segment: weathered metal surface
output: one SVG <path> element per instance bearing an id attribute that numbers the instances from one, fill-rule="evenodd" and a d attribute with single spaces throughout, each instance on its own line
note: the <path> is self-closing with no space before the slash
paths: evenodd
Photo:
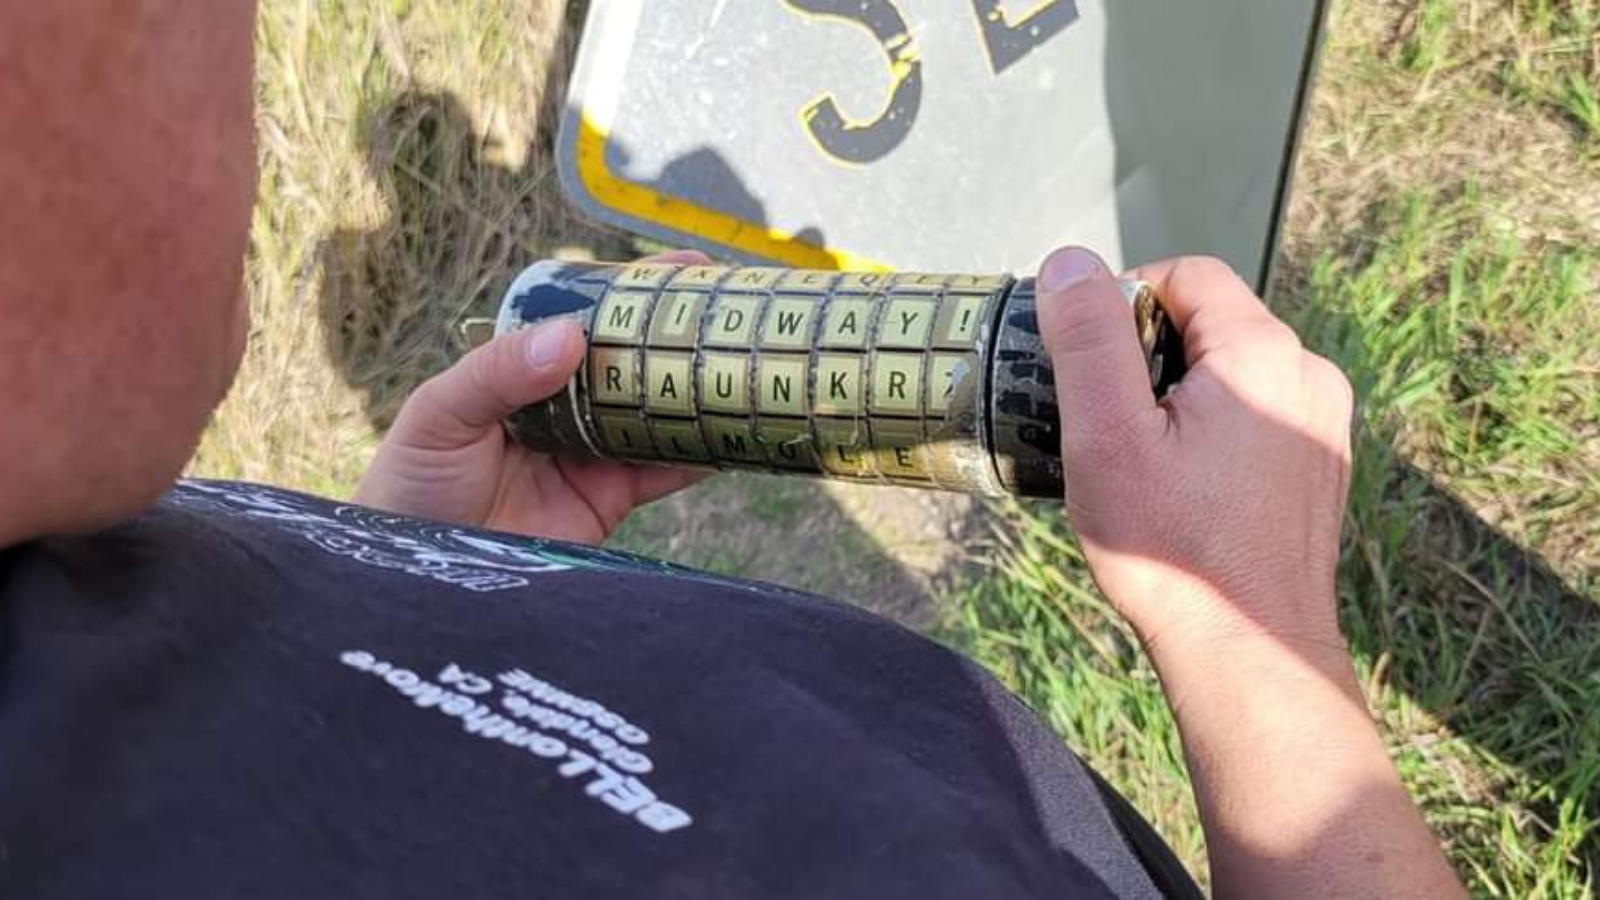
<path id="1" fill-rule="evenodd" d="M 514 438 L 537 450 L 704 467 L 750 469 L 976 493 L 1060 497 L 1059 419 L 1052 370 L 1039 335 L 1032 279 L 925 273 L 861 273 L 643 263 L 607 266 L 540 263 L 518 277 L 503 305 L 496 329 L 502 332 L 563 316 L 577 317 L 591 342 L 586 361 L 568 389 L 511 417 L 507 425 Z M 1125 283 L 1148 358 L 1156 361 L 1163 320 L 1147 289 Z"/>

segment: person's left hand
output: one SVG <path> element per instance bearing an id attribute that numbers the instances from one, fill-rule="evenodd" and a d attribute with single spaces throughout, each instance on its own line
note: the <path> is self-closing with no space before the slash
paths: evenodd
<path id="1" fill-rule="evenodd" d="M 356 502 L 381 510 L 532 536 L 599 544 L 635 508 L 687 486 L 704 477 L 704 473 L 535 453 L 511 441 L 500 422 L 514 411 L 563 391 L 583 360 L 586 345 L 580 325 L 563 318 L 506 334 L 470 352 L 451 368 L 422 384 L 407 400 L 354 495 Z M 710 260 L 695 251 L 678 251 L 651 258 L 658 262 L 705 264 Z"/>

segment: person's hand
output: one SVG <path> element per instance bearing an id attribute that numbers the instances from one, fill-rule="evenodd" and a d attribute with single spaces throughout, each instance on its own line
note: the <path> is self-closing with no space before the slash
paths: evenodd
<path id="1" fill-rule="evenodd" d="M 1099 587 L 1137 631 L 1159 674 L 1182 738 L 1218 896 L 1465 896 L 1431 832 L 1405 790 L 1373 723 L 1336 621 L 1334 577 L 1350 466 L 1351 388 L 1335 365 L 1309 352 L 1225 264 L 1190 257 L 1143 267 L 1128 274 L 1152 283 L 1183 336 L 1189 372 L 1160 403 L 1153 398 L 1130 310 L 1102 262 L 1088 251 L 1065 249 L 1046 259 L 1038 279 L 1040 333 L 1051 353 L 1060 405 L 1068 511 Z"/>
<path id="2" fill-rule="evenodd" d="M 1190 371 L 1161 403 L 1152 394 L 1129 308 L 1104 264 L 1089 251 L 1067 248 L 1046 259 L 1038 279 L 1041 334 L 1052 357 L 1060 404 L 1068 513 L 1097 582 L 1160 664 L 1162 654 L 1189 647 L 1208 653 L 1240 636 L 1263 636 L 1299 648 L 1323 646 L 1343 654 L 1335 613 L 1334 578 L 1350 463 L 1351 388 L 1337 366 L 1303 348 L 1292 330 L 1273 316 L 1234 271 L 1215 259 L 1188 258 L 1154 264 L 1127 273 L 1152 284 L 1183 337 Z"/>
<path id="3" fill-rule="evenodd" d="M 424 383 L 408 398 L 356 492 L 355 501 L 381 510 L 533 536 L 599 544 L 634 508 L 681 489 L 703 477 L 703 473 L 533 453 L 509 439 L 501 423 L 511 412 L 564 390 L 586 352 L 582 329 L 564 318 L 506 334 L 470 352 L 451 368 Z M 652 257 L 661 262 L 704 264 L 710 261 L 700 253 L 683 251 Z"/>

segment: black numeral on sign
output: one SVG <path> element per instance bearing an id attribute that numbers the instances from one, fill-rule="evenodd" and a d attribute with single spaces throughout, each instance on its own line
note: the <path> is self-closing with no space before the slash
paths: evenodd
<path id="1" fill-rule="evenodd" d="M 844 114 L 834 94 L 825 90 L 801 110 L 801 120 L 808 135 L 824 154 L 840 162 L 863 165 L 878 161 L 903 143 L 910 133 L 921 107 L 923 94 L 922 61 L 910 27 L 894 0 L 783 0 L 792 9 L 805 16 L 839 19 L 869 30 L 879 44 L 889 67 L 890 87 L 886 102 L 873 117 L 852 119 Z M 1076 21 L 1080 15 L 1074 0 L 1036 0 L 1030 3 L 1007 4 L 1006 0 L 971 0 L 992 73 L 998 75 Z"/>
<path id="2" fill-rule="evenodd" d="M 876 116 L 865 120 L 850 120 L 843 115 L 833 95 L 825 92 L 806 106 L 801 113 L 807 131 L 824 152 L 846 163 L 865 164 L 878 160 L 897 147 L 909 133 L 921 106 L 922 90 L 921 65 L 909 28 L 900 12 L 890 0 L 785 0 L 791 7 L 805 14 L 843 19 L 868 29 L 878 41 L 886 56 L 891 76 L 891 86 L 887 103 Z"/>

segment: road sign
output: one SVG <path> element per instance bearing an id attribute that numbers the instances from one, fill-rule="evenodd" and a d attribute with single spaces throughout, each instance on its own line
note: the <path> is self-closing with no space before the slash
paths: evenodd
<path id="1" fill-rule="evenodd" d="M 592 0 L 559 141 L 562 183 L 590 214 L 666 241 L 746 261 L 816 268 L 1030 271 L 1051 247 L 1071 242 L 1096 248 L 1118 266 L 1183 253 L 1216 254 L 1263 283 L 1272 255 L 1326 0 L 672 0 Z"/>

